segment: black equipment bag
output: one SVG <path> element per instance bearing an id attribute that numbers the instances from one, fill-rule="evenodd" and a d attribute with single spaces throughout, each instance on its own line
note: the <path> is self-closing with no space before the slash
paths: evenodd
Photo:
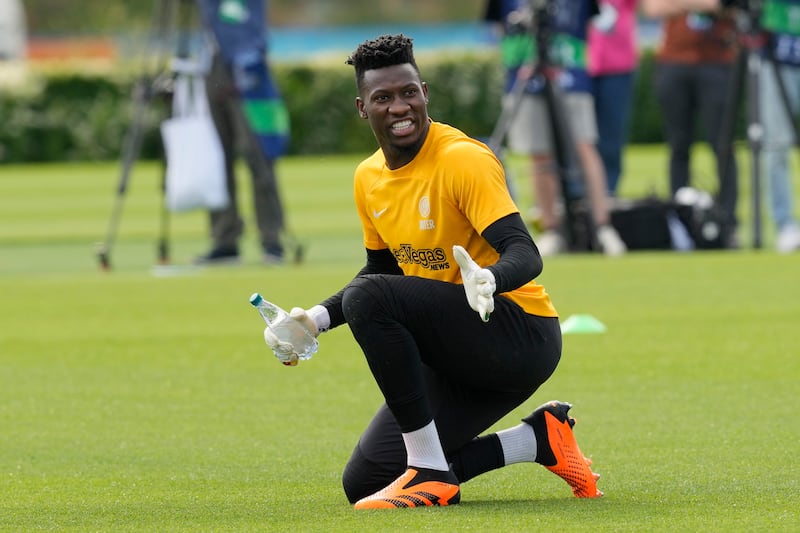
<path id="1" fill-rule="evenodd" d="M 723 236 L 724 223 L 722 214 L 716 205 L 687 205 L 652 197 L 637 200 L 616 200 L 610 213 L 611 223 L 617 231 L 629 250 L 667 250 L 672 249 L 686 251 L 693 249 L 718 249 L 724 247 Z"/>

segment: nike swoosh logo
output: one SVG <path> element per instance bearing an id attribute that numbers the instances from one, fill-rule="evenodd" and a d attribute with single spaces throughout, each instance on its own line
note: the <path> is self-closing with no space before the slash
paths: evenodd
<path id="1" fill-rule="evenodd" d="M 375 219 L 379 218 L 387 211 L 388 207 L 378 211 L 373 210 L 373 215 Z"/>

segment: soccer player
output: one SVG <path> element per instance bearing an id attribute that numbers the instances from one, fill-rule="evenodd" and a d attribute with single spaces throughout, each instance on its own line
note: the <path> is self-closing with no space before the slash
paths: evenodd
<path id="1" fill-rule="evenodd" d="M 316 335 L 347 322 L 386 401 L 360 438 L 343 473 L 344 493 L 356 509 L 451 505 L 460 502 L 460 484 L 484 472 L 517 462 L 538 462 L 566 480 L 577 497 L 598 497 L 596 479 L 574 438 L 568 403 L 552 401 L 541 406 L 518 425 L 491 435 L 478 435 L 525 401 L 550 377 L 559 362 L 562 345 L 558 315 L 544 287 L 533 280 L 543 270 L 541 257 L 505 185 L 503 168 L 490 149 L 451 126 L 430 120 L 427 110 L 427 85 L 422 80 L 413 54 L 412 39 L 402 35 L 387 35 L 361 43 L 346 62 L 354 67 L 358 94 L 355 102 L 358 115 L 369 123 L 380 148 L 355 169 L 354 193 L 366 251 L 366 264 L 343 290 L 308 310 L 293 308 L 289 314 Z M 268 327 L 264 338 L 283 363 L 296 364 L 297 356 L 290 344 L 280 341 Z"/>

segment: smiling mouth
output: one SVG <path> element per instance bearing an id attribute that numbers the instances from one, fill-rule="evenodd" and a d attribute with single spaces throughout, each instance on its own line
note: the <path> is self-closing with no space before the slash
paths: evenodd
<path id="1" fill-rule="evenodd" d="M 407 130 L 411 128 L 413 124 L 412 120 L 408 119 L 396 122 L 391 125 L 391 129 L 395 132 L 399 132 L 405 130 Z"/>
<path id="2" fill-rule="evenodd" d="M 411 126 L 412 122 L 410 119 L 406 119 L 392 124 L 392 129 L 404 129 Z"/>

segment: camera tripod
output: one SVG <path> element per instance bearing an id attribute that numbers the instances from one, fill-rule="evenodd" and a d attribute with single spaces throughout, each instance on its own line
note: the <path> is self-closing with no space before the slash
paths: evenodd
<path id="1" fill-rule="evenodd" d="M 764 133 L 760 107 L 760 78 L 764 75 L 763 68 L 764 61 L 770 64 L 778 88 L 781 104 L 794 131 L 795 144 L 799 142 L 800 132 L 796 121 L 792 119 L 791 108 L 787 90 L 771 48 L 760 25 L 760 21 L 763 10 L 763 0 L 749 0 L 745 8 L 736 8 L 735 19 L 741 48 L 734 65 L 733 77 L 719 138 L 719 148 L 721 155 L 722 166 L 719 170 L 720 176 L 726 175 L 728 162 L 733 143 L 738 111 L 742 98 L 742 94 L 746 92 L 746 132 L 751 159 L 751 187 L 753 248 L 760 249 L 762 245 L 761 159 Z"/>
<path id="2" fill-rule="evenodd" d="M 166 53 L 170 49 L 177 48 L 177 58 L 188 58 L 188 31 L 185 25 L 193 2 L 189 0 L 156 0 L 153 11 L 150 32 L 140 58 L 144 64 L 142 74 L 134 83 L 132 94 L 132 120 L 124 138 L 121 153 L 121 172 L 105 241 L 98 244 L 97 257 L 102 270 L 111 270 L 111 252 L 117 233 L 125 196 L 127 192 L 132 169 L 140 154 L 145 130 L 147 113 L 156 100 L 161 96 L 168 104 L 171 95 L 174 76 L 168 65 L 171 54 Z M 168 240 L 169 226 L 169 212 L 164 201 L 162 203 L 160 221 L 160 233 L 158 241 L 158 258 L 161 265 L 169 262 Z"/>
<path id="3" fill-rule="evenodd" d="M 549 51 L 551 28 L 554 6 L 550 0 L 529 0 L 531 20 L 524 24 L 535 48 L 531 77 L 517 77 L 503 104 L 501 112 L 488 142 L 488 147 L 498 154 L 525 95 L 525 90 L 530 80 L 537 79 L 542 81 L 542 93 L 547 111 L 549 128 L 553 146 L 553 152 L 564 208 L 564 217 L 561 225 L 569 250 L 599 250 L 590 202 L 586 201 L 585 194 L 588 189 L 585 174 L 577 153 L 571 125 L 564 101 L 564 95 L 557 82 L 558 69 L 551 60 Z"/>
<path id="4" fill-rule="evenodd" d="M 133 167 L 140 155 L 148 112 L 159 98 L 163 101 L 166 115 L 171 102 L 175 78 L 181 70 L 191 69 L 190 48 L 192 31 L 200 23 L 195 0 L 155 0 L 149 35 L 140 58 L 144 65 L 142 74 L 134 84 L 132 95 L 132 121 L 125 135 L 121 152 L 121 172 L 105 241 L 97 245 L 97 257 L 101 269 L 107 271 L 111 269 L 111 251 L 117 234 L 125 196 L 127 192 Z M 162 194 L 157 250 L 158 264 L 169 265 L 169 237 L 170 213 L 166 201 L 166 164 L 162 153 L 163 173 L 161 190 Z M 305 253 L 305 246 L 290 231 L 282 229 L 281 240 L 287 256 L 295 264 L 302 263 Z M 248 135 L 255 135 L 251 130 Z"/>

